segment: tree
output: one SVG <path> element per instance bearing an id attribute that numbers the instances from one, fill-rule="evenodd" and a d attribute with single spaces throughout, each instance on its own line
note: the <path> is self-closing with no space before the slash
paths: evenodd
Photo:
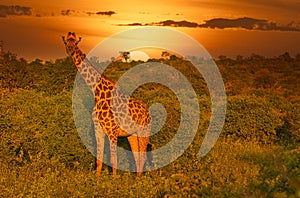
<path id="1" fill-rule="evenodd" d="M 237 55 L 236 59 L 237 61 L 241 61 L 245 58 L 241 55 Z"/>
<path id="2" fill-rule="evenodd" d="M 285 53 L 279 56 L 279 59 L 283 60 L 287 62 L 291 62 L 292 60 L 292 58 L 288 52 L 285 52 Z"/>
<path id="3" fill-rule="evenodd" d="M 220 55 L 218 58 L 220 59 L 218 60 L 226 60 L 228 58 L 224 55 Z"/>
<path id="4" fill-rule="evenodd" d="M 89 58 L 89 60 L 92 64 L 96 65 L 100 63 L 99 58 L 98 56 L 93 56 Z"/>
<path id="5" fill-rule="evenodd" d="M 295 58 L 298 62 L 300 59 L 300 53 L 297 53 L 295 57 Z"/>
<path id="6" fill-rule="evenodd" d="M 167 59 L 170 57 L 170 53 L 166 51 L 163 51 L 161 55 L 162 58 Z"/>
<path id="7" fill-rule="evenodd" d="M 126 52 L 120 52 L 121 55 L 125 61 L 126 63 L 130 58 L 130 52 L 124 51 Z"/>
<path id="8" fill-rule="evenodd" d="M 175 55 L 171 55 L 169 59 L 172 60 L 177 60 L 179 58 Z"/>
<path id="9" fill-rule="evenodd" d="M 252 53 L 249 59 L 252 60 L 260 61 L 265 59 L 265 57 L 254 53 Z"/>

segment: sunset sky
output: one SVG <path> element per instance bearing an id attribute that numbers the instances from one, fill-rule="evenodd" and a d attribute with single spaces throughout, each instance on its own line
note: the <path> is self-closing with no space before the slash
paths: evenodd
<path id="1" fill-rule="evenodd" d="M 78 0 L 53 0 L 49 1 L 31 0 L 0 0 L 0 38 L 4 43 L 4 48 L 31 61 L 37 58 L 45 60 L 53 60 L 67 56 L 60 37 L 70 31 L 74 31 L 78 35 L 84 37 L 80 47 L 87 53 L 100 42 L 118 32 L 142 26 L 161 26 L 167 28 L 173 28 L 189 35 L 202 44 L 213 57 L 224 55 L 232 57 L 239 55 L 248 56 L 253 53 L 271 57 L 288 52 L 293 56 L 300 52 L 300 0 L 294 0 L 221 0 L 153 0 L 149 1 L 131 0 L 124 1 L 110 0 L 88 0 L 84 1 Z M 178 43 L 179 46 L 185 43 Z"/>

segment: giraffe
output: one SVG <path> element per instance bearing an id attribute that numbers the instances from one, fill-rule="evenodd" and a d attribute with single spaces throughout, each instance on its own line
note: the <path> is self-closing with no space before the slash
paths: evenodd
<path id="1" fill-rule="evenodd" d="M 108 137 L 110 148 L 110 160 L 114 177 L 116 176 L 117 162 L 117 145 L 118 137 L 127 137 L 129 143 L 135 160 L 137 176 L 141 176 L 147 158 L 152 166 L 152 157 L 151 152 L 152 146 L 150 142 L 151 118 L 148 108 L 143 102 L 129 97 L 121 93 L 120 89 L 114 81 L 99 73 L 87 59 L 85 54 L 79 49 L 78 44 L 81 40 L 81 36 L 77 39 L 75 32 L 69 32 L 66 39 L 62 37 L 68 55 L 72 56 L 72 59 L 76 66 L 79 72 L 94 95 L 95 99 L 95 105 L 93 109 L 92 118 L 93 119 L 97 149 L 96 150 L 96 174 L 100 175 L 102 167 L 105 135 Z"/>

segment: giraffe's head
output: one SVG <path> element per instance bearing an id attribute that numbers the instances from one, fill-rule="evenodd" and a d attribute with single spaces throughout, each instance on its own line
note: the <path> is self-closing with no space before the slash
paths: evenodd
<path id="1" fill-rule="evenodd" d="M 63 37 L 62 35 L 62 38 L 66 47 L 66 50 L 67 54 L 72 55 L 75 51 L 77 48 L 78 43 L 81 41 L 81 37 L 79 37 L 78 41 L 76 35 L 76 34 L 73 32 L 69 32 L 67 35 L 66 40 L 64 35 Z"/>

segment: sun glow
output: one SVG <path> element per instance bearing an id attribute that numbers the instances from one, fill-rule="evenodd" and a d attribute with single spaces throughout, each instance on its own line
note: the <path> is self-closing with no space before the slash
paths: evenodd
<path id="1" fill-rule="evenodd" d="M 134 61 L 140 61 L 140 60 L 145 62 L 150 58 L 145 52 L 139 51 L 134 51 L 130 52 L 130 59 Z"/>

